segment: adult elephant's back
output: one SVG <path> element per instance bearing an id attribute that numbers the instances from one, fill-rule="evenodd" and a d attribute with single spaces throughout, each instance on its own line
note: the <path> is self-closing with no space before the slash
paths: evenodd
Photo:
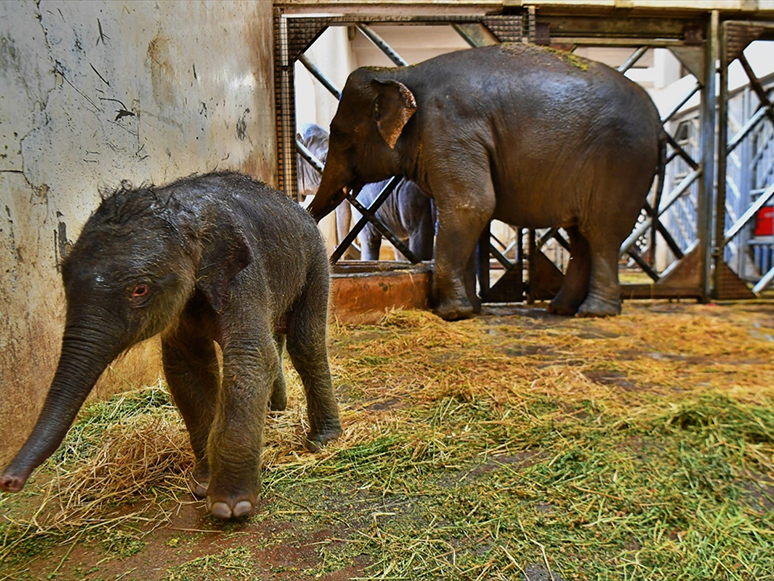
<path id="1" fill-rule="evenodd" d="M 661 128 L 658 112 L 646 92 L 641 87 L 610 67 L 569 54 L 521 44 L 504 44 L 484 50 L 453 53 L 446 59 L 437 58 L 439 68 L 434 78 L 436 86 L 417 86 L 417 101 L 429 105 L 417 111 L 418 122 L 434 142 L 427 150 L 448 152 L 453 160 L 456 150 L 469 157 L 471 147 L 479 147 L 489 161 L 496 202 L 494 218 L 524 227 L 569 226 L 615 208 L 613 223 L 632 222 L 642 206 L 658 166 Z M 442 127 L 442 122 L 452 122 L 454 129 L 428 129 Z"/>

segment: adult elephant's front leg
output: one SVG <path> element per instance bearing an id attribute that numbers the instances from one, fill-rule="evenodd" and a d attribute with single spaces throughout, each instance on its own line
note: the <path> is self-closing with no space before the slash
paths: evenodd
<path id="1" fill-rule="evenodd" d="M 229 337 L 223 346 L 223 378 L 216 416 L 211 428 L 208 444 L 208 454 L 210 469 L 210 483 L 207 493 L 207 506 L 212 515 L 224 519 L 247 515 L 255 505 L 260 486 L 260 464 L 263 431 L 269 397 L 279 370 L 280 361 L 271 332 L 267 328 L 243 335 Z"/>
<path id="2" fill-rule="evenodd" d="M 474 264 L 474 252 L 479 236 L 492 216 L 495 206 L 495 198 L 490 176 L 487 171 L 472 177 L 467 171 L 464 179 L 449 180 L 444 188 L 443 184 L 432 186 L 438 211 L 439 224 L 436 245 L 436 259 L 434 280 L 436 301 L 435 312 L 447 321 L 467 318 L 477 311 L 480 304 L 475 294 L 475 285 L 471 282 L 473 274 L 468 267 Z"/>

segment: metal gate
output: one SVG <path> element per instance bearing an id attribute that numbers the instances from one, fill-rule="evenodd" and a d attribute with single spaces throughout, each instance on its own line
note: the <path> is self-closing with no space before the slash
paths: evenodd
<path id="1" fill-rule="evenodd" d="M 621 247 L 622 262 L 646 280 L 622 283 L 623 298 L 695 298 L 703 301 L 714 295 L 718 298 L 735 298 L 752 294 L 722 257 L 725 248 L 733 252 L 735 238 L 774 194 L 774 185 L 759 191 L 748 211 L 737 219 L 723 210 L 720 200 L 726 193 L 719 187 L 717 212 L 713 212 L 715 165 L 715 65 L 721 28 L 723 55 L 739 56 L 728 52 L 728 35 L 740 26 L 752 26 L 750 39 L 768 35 L 772 23 L 720 23 L 717 11 L 683 18 L 599 17 L 573 15 L 537 15 L 534 9 L 522 8 L 498 16 L 313 16 L 286 14 L 275 8 L 275 73 L 280 186 L 291 196 L 296 196 L 296 154 L 321 169 L 319 162 L 296 139 L 294 67 L 298 60 L 325 88 L 338 98 L 338 88 L 303 54 L 328 26 L 354 26 L 399 67 L 407 63 L 371 28 L 372 24 L 451 26 L 472 46 L 502 42 L 532 42 L 572 51 L 580 47 L 630 47 L 633 53 L 619 69 L 624 73 L 652 48 L 669 48 L 695 81 L 662 119 L 669 140 L 667 181 L 660 199 L 652 191 L 634 230 Z M 503 243 L 487 229 L 479 242 L 479 286 L 484 302 L 533 300 L 551 298 L 561 285 L 569 245 L 563 232 L 557 229 L 534 231 L 518 229 L 511 243 Z M 404 255 L 416 263 L 408 248 L 373 215 L 400 180 L 394 177 L 368 209 L 351 196 L 349 200 L 363 216 L 333 253 L 332 261 L 337 261 L 368 221 Z M 697 94 L 701 100 L 697 116 L 676 121 L 675 114 Z M 757 114 L 756 124 L 773 115 L 770 103 L 756 91 L 763 113 Z M 718 173 L 723 175 L 736 138 L 721 151 Z M 671 259 L 666 266 L 657 267 L 654 259 L 661 246 Z M 723 221 L 723 244 L 713 244 L 712 230 Z M 721 72 L 721 120 L 727 114 L 723 102 L 723 71 L 730 56 L 724 56 Z M 755 288 L 764 287 L 774 275 L 769 262 L 769 269 Z M 754 123 L 739 140 L 755 139 Z M 721 122 L 721 137 L 726 124 Z M 714 263 L 714 278 L 709 274 Z"/>
<path id="2" fill-rule="evenodd" d="M 774 40 L 774 22 L 724 21 L 720 28 L 719 106 L 718 111 L 719 122 L 718 139 L 719 143 L 716 218 L 717 241 L 713 250 L 714 278 L 714 295 L 720 299 L 752 298 L 761 295 L 774 278 L 772 259 L 774 252 L 774 238 L 769 227 L 760 228 L 754 223 L 766 214 L 771 221 L 771 201 L 774 196 L 774 109 L 770 95 L 756 76 L 744 53 L 745 49 L 753 40 Z M 739 62 L 749 80 L 749 88 L 736 95 L 731 95 L 728 87 L 729 67 L 735 59 Z M 754 283 L 751 290 L 746 283 L 747 279 Z"/>

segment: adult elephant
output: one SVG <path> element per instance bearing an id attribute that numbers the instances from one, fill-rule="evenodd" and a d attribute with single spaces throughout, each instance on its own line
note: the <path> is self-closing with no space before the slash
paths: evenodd
<path id="1" fill-rule="evenodd" d="M 354 188 L 398 174 L 413 180 L 435 200 L 438 217 L 435 282 L 436 313 L 448 320 L 467 318 L 481 307 L 475 292 L 475 246 L 481 232 L 491 218 L 528 228 L 563 227 L 569 233 L 571 258 L 563 285 L 548 309 L 554 313 L 602 316 L 620 314 L 620 290 L 617 271 L 619 246 L 634 226 L 656 172 L 663 164 L 664 138 L 657 110 L 643 89 L 610 67 L 565 53 L 523 44 L 504 44 L 446 54 L 407 68 L 359 68 L 349 76 L 331 126 L 330 147 L 320 187 L 309 211 L 318 220 L 334 209 L 345 195 L 344 188 Z"/>
<path id="2" fill-rule="evenodd" d="M 392 193 L 377 211 L 376 215 L 396 236 L 404 242 L 415 256 L 421 260 L 432 260 L 435 221 L 432 201 L 422 193 L 414 182 L 402 180 Z M 326 163 L 329 145 L 329 133 L 317 124 L 307 124 L 296 137 L 323 163 Z M 362 260 L 379 260 L 382 235 L 369 221 L 360 233 L 361 256 Z M 302 196 L 315 195 L 320 185 L 320 174 L 305 160 L 299 157 L 297 176 L 299 192 Z M 347 204 L 340 204 L 336 209 L 338 237 L 341 241 L 348 232 L 351 219 L 358 220 L 361 215 Z M 368 208 L 388 182 L 388 179 L 375 183 L 365 184 L 358 194 L 357 199 Z"/>

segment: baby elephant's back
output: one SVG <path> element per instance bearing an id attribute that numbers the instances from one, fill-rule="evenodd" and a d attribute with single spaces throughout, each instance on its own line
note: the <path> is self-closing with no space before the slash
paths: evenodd
<path id="1" fill-rule="evenodd" d="M 243 174 L 230 172 L 200 175 L 175 184 L 175 196 L 187 196 L 204 221 L 213 219 L 219 223 L 209 225 L 213 230 L 213 236 L 227 237 L 235 235 L 230 230 L 230 223 L 236 224 L 239 235 L 244 236 L 251 255 L 250 263 L 245 270 L 253 273 L 253 284 L 268 285 L 270 292 L 277 297 L 284 297 L 292 301 L 312 280 L 327 293 L 329 272 L 327 250 L 315 222 L 308 212 L 285 194 Z"/>

